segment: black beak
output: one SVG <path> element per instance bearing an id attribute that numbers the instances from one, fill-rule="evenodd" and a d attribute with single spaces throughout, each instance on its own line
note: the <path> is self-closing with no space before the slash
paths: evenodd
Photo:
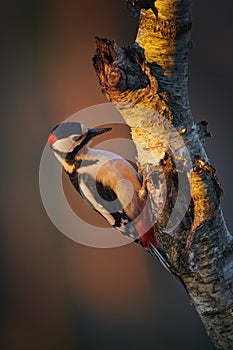
<path id="1" fill-rule="evenodd" d="M 91 129 L 88 129 L 87 137 L 89 140 L 94 137 L 101 134 L 105 133 L 113 129 L 111 128 L 95 128 Z"/>

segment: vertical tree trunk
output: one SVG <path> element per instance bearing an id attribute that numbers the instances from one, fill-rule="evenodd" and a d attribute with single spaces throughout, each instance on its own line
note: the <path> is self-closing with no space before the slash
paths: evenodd
<path id="1" fill-rule="evenodd" d="M 204 146 L 204 139 L 208 134 L 205 122 L 194 124 L 189 102 L 187 83 L 188 79 L 188 53 L 190 45 L 191 15 L 192 0 L 158 0 L 154 3 L 158 11 L 158 19 L 153 9 L 141 10 L 136 42 L 133 47 L 119 48 L 113 40 L 96 38 L 97 49 L 93 61 L 103 92 L 109 100 L 115 104 L 130 127 L 138 153 L 138 165 L 146 179 L 153 210 L 154 224 L 159 240 L 162 244 L 175 269 L 185 284 L 188 292 L 210 336 L 218 349 L 233 349 L 233 238 L 226 227 L 220 206 L 221 187 L 214 168 L 209 163 Z"/>

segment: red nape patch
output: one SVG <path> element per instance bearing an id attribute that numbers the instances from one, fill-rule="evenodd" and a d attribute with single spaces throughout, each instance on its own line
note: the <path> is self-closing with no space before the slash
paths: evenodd
<path id="1" fill-rule="evenodd" d="M 57 138 L 52 134 L 50 134 L 48 138 L 48 143 L 51 147 L 57 140 Z"/>

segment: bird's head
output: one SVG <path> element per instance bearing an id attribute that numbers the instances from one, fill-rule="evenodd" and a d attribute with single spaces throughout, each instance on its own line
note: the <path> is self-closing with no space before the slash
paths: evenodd
<path id="1" fill-rule="evenodd" d="M 82 154 L 86 152 L 91 141 L 95 136 L 105 133 L 111 130 L 111 128 L 88 128 L 82 124 L 78 122 L 68 122 L 59 124 L 53 128 L 48 138 L 48 143 L 54 152 L 56 156 L 63 166 L 65 170 L 69 172 L 73 171 L 75 159 L 76 156 Z"/>

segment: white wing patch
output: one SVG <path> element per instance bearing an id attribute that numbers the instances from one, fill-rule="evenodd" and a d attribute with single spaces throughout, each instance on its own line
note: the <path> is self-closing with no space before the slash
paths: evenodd
<path id="1" fill-rule="evenodd" d="M 81 191 L 83 195 L 93 206 L 101 215 L 105 217 L 105 218 L 109 223 L 109 224 L 113 226 L 115 223 L 115 221 L 113 217 L 101 204 L 97 203 L 94 197 L 89 189 L 86 185 L 82 178 L 79 184 L 79 186 Z"/>
<path id="2" fill-rule="evenodd" d="M 62 152 L 64 153 L 68 153 L 70 149 L 74 143 L 73 139 L 72 138 L 73 135 L 70 136 L 62 139 L 57 140 L 52 146 L 52 148 L 56 151 Z"/>

